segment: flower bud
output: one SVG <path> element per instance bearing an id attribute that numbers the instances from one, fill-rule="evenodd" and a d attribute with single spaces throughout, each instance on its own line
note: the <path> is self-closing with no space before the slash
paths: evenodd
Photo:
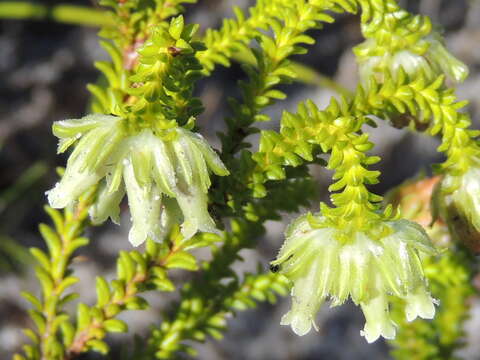
<path id="1" fill-rule="evenodd" d="M 292 308 L 282 319 L 282 325 L 290 325 L 295 333 L 303 335 L 309 332 L 312 326 L 316 327 L 314 321 L 317 311 L 325 299 L 332 299 L 331 307 L 341 305 L 349 298 L 362 307 L 367 322 L 361 334 L 371 343 L 381 336 L 389 339 L 395 337 L 395 325 L 390 318 L 388 296 L 393 295 L 403 299 L 406 304 L 405 313 L 409 321 L 419 317 L 431 319 L 435 312 L 433 300 L 428 292 L 420 261 L 420 253 L 435 253 L 428 236 L 420 225 L 406 220 L 387 221 L 377 225 L 390 227 L 389 233 L 379 238 L 372 238 L 367 232 L 359 231 L 346 236 L 341 229 L 329 227 L 326 218 L 318 215 L 313 219 L 306 214 L 293 222 L 287 229 L 285 242 L 281 249 L 277 258 L 272 264 L 292 282 Z"/>

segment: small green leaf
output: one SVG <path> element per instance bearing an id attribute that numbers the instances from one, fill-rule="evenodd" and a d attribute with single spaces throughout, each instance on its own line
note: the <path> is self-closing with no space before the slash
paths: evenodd
<path id="1" fill-rule="evenodd" d="M 175 285 L 167 278 L 163 278 L 165 279 L 156 279 L 152 280 L 152 282 L 157 290 L 160 291 L 170 292 L 175 290 Z"/>
<path id="2" fill-rule="evenodd" d="M 29 249 L 30 253 L 34 256 L 39 263 L 45 270 L 50 271 L 50 265 L 51 267 L 50 260 L 46 254 L 41 250 L 33 247 Z"/>
<path id="3" fill-rule="evenodd" d="M 119 275 L 119 279 L 123 279 L 127 282 L 129 282 L 133 277 L 135 273 L 136 267 L 136 265 L 134 261 L 128 252 L 124 251 L 121 251 L 120 254 L 119 258 L 117 262 L 117 272 Z"/>
<path id="4" fill-rule="evenodd" d="M 62 324 L 66 322 L 69 322 L 69 315 L 65 314 L 59 314 L 61 315 L 57 315 L 53 321 L 51 323 L 50 329 L 52 333 L 56 333 L 58 328 Z"/>
<path id="5" fill-rule="evenodd" d="M 146 253 L 152 258 L 156 258 L 160 247 L 159 248 L 159 244 L 150 239 L 147 239 L 146 244 Z"/>
<path id="6" fill-rule="evenodd" d="M 83 303 L 79 303 L 77 307 L 77 326 L 78 330 L 82 330 L 88 326 L 90 322 L 90 311 L 89 307 L 85 304 Z"/>
<path id="7" fill-rule="evenodd" d="M 42 287 L 42 290 L 45 296 L 49 296 L 52 294 L 53 290 L 54 283 L 52 278 L 50 274 L 42 267 L 36 267 L 35 270 L 36 275 L 40 282 Z"/>
<path id="8" fill-rule="evenodd" d="M 147 262 L 144 256 L 137 251 L 132 251 L 131 250 L 130 255 L 134 260 L 139 268 L 138 271 L 138 273 L 142 274 L 146 274 L 147 270 Z"/>
<path id="9" fill-rule="evenodd" d="M 29 337 L 31 341 L 35 344 L 38 344 L 40 340 L 39 336 L 33 330 L 29 329 L 23 329 L 23 333 L 28 337 Z"/>
<path id="10" fill-rule="evenodd" d="M 184 20 L 183 16 L 179 16 L 172 19 L 170 24 L 169 31 L 170 35 L 176 40 L 180 39 L 182 33 L 184 28 Z"/>
<path id="11" fill-rule="evenodd" d="M 90 308 L 90 313 L 91 321 L 94 322 L 101 322 L 105 320 L 103 309 L 100 308 L 95 306 L 95 307 Z"/>
<path id="12" fill-rule="evenodd" d="M 111 294 L 109 286 L 107 282 L 104 278 L 100 276 L 96 278 L 96 284 L 97 302 L 97 306 L 102 307 L 106 305 L 110 300 L 111 296 Z"/>
<path id="13" fill-rule="evenodd" d="M 70 346 L 72 344 L 75 334 L 75 328 L 70 322 L 66 321 L 60 325 L 63 337 L 63 341 L 66 346 Z"/>
<path id="14" fill-rule="evenodd" d="M 77 293 L 71 293 L 66 295 L 59 301 L 57 306 L 60 308 L 62 308 L 66 304 L 72 301 L 77 299 L 79 296 L 79 294 Z"/>
<path id="15" fill-rule="evenodd" d="M 52 228 L 45 224 L 40 224 L 39 227 L 40 232 L 42 236 L 46 242 L 51 256 L 52 258 L 56 258 L 59 257 L 61 250 L 61 241 L 59 237 L 56 233 Z"/>
<path id="16" fill-rule="evenodd" d="M 39 333 L 43 333 L 45 330 L 46 322 L 45 318 L 40 312 L 36 310 L 31 309 L 27 311 L 34 322 L 37 328 Z"/>
<path id="17" fill-rule="evenodd" d="M 115 304 L 110 304 L 108 305 L 107 305 L 105 309 L 104 308 L 106 318 L 110 318 L 115 316 L 121 311 L 121 307 L 119 305 Z"/>
<path id="18" fill-rule="evenodd" d="M 42 309 L 42 305 L 40 300 L 32 294 L 30 292 L 22 291 L 21 294 L 22 298 L 23 297 L 33 305 L 36 309 L 40 311 Z"/>
<path id="19" fill-rule="evenodd" d="M 109 332 L 127 332 L 128 328 L 127 324 L 123 321 L 116 319 L 108 319 L 110 320 L 106 320 L 103 324 L 104 328 Z"/>
<path id="20" fill-rule="evenodd" d="M 116 279 L 111 282 L 113 293 L 113 300 L 116 301 L 123 299 L 123 298 L 125 295 L 125 284 L 124 280 L 120 280 Z M 118 268 L 118 264 L 117 262 L 117 266 Z"/>
<path id="21" fill-rule="evenodd" d="M 222 331 L 221 331 L 218 329 L 210 327 L 209 326 L 206 330 L 208 334 L 214 338 L 214 339 L 218 340 L 222 339 L 224 335 L 223 335 Z"/>
<path id="22" fill-rule="evenodd" d="M 66 250 L 68 253 L 72 253 L 81 247 L 86 246 L 89 244 L 89 239 L 87 238 L 81 237 L 73 240 L 69 243 Z"/>
<path id="23" fill-rule="evenodd" d="M 57 290 L 59 294 L 61 294 L 69 287 L 73 285 L 79 281 L 79 279 L 75 277 L 71 276 L 68 276 L 60 282 L 61 283 L 57 286 Z"/>
<path id="24" fill-rule="evenodd" d="M 104 355 L 108 353 L 109 349 L 109 346 L 103 341 L 95 339 L 91 340 L 89 340 L 86 345 L 91 349 L 100 353 Z"/>
<path id="25" fill-rule="evenodd" d="M 198 270 L 198 266 L 196 262 L 196 258 L 191 254 L 187 252 L 183 251 L 176 253 L 169 257 L 168 262 L 164 265 L 168 268 L 180 268 L 192 271 Z"/>
<path id="26" fill-rule="evenodd" d="M 128 300 L 125 305 L 128 310 L 143 310 L 148 308 L 149 306 L 148 302 L 143 298 L 138 296 L 137 296 Z"/>
<path id="27" fill-rule="evenodd" d="M 53 221 L 56 229 L 58 232 L 62 232 L 64 220 L 62 215 L 59 211 L 48 206 L 45 206 L 44 209 L 46 211 Z"/>

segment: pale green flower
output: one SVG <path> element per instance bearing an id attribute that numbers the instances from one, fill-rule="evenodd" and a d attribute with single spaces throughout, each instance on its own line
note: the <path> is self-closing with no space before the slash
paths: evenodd
<path id="1" fill-rule="evenodd" d="M 208 205 L 207 196 L 208 189 L 211 185 L 208 170 L 211 169 L 215 174 L 224 176 L 229 173 L 218 156 L 203 138 L 199 135 L 183 129 L 177 129 L 178 135 L 177 140 L 169 143 L 170 153 L 173 154 L 173 160 L 176 165 L 177 183 L 176 199 L 179 207 L 183 213 L 184 219 L 182 226 L 182 234 L 187 238 L 193 236 L 197 231 L 210 232 L 217 232 L 215 228 L 215 224 L 208 212 L 207 205 Z"/>
<path id="2" fill-rule="evenodd" d="M 112 154 L 126 135 L 119 117 L 103 115 L 90 115 L 83 118 L 59 121 L 53 124 L 53 134 L 60 138 L 58 152 L 62 153 L 78 139 L 78 143 L 68 159 L 66 169 L 61 181 L 57 183 L 53 189 L 47 192 L 49 204 L 54 208 L 63 208 L 73 203 L 82 194 L 105 177 L 111 167 L 110 158 Z"/>
<path id="3" fill-rule="evenodd" d="M 480 168 L 477 163 L 471 166 L 462 174 L 453 174 L 447 173 L 444 177 L 439 187 L 434 195 L 434 209 L 437 214 L 441 216 L 448 225 L 450 232 L 457 242 L 458 240 L 476 253 L 480 253 Z"/>
<path id="4" fill-rule="evenodd" d="M 478 232 L 480 232 L 480 168 L 473 166 L 462 175 L 456 175 L 446 174 L 441 184 L 442 189 L 444 193 L 444 200 L 447 212 L 449 208 L 453 208 L 464 218 L 468 219 L 469 223 L 473 225 Z"/>
<path id="5" fill-rule="evenodd" d="M 106 181 L 102 181 L 97 192 L 97 196 L 96 200 L 90 208 L 89 211 L 90 219 L 94 225 L 98 225 L 104 222 L 109 218 L 116 224 L 120 224 L 120 204 L 125 194 L 125 190 L 124 187 L 121 187 L 115 191 L 109 191 Z"/>
<path id="6" fill-rule="evenodd" d="M 450 78 L 456 82 L 463 82 L 467 77 L 469 72 L 466 64 L 465 64 L 454 56 L 450 52 L 444 45 L 440 36 L 436 34 L 432 34 L 428 39 L 430 46 L 425 56 L 432 65 L 432 67 L 437 67 Z"/>
<path id="7" fill-rule="evenodd" d="M 127 194 L 132 221 L 132 227 L 129 233 L 129 240 L 135 247 L 149 238 L 161 242 L 173 224 L 182 222 L 181 230 L 184 237 L 188 239 L 199 231 L 210 232 L 217 232 L 214 222 L 208 212 L 208 190 L 211 185 L 209 171 L 223 176 L 229 173 L 216 153 L 201 136 L 190 131 L 180 128 L 165 130 L 162 138 L 156 135 L 150 129 L 145 129 L 133 135 L 128 134 L 121 119 L 113 116 L 93 115 L 82 119 L 62 121 L 54 124 L 54 134 L 60 137 L 60 151 L 64 151 L 69 145 L 80 139 L 68 161 L 64 177 L 48 194 L 50 206 L 60 208 L 70 205 L 91 186 L 98 184 L 97 198 L 90 210 L 91 220 L 98 225 L 109 217 L 116 223 L 119 219 L 119 206 L 123 196 Z"/>
<path id="8" fill-rule="evenodd" d="M 440 75 L 444 74 L 456 82 L 462 82 L 468 75 L 468 67 L 452 55 L 445 47 L 439 35 L 435 34 L 431 34 L 423 39 L 422 43 L 426 46 L 420 47 L 416 45 L 415 48 L 401 47 L 390 49 L 385 46 L 379 46 L 377 42 L 374 38 L 368 39 L 354 49 L 359 67 L 360 78 L 363 84 L 368 85 L 371 77 L 375 77 L 379 82 L 383 82 L 385 73 L 389 73 L 396 77 L 401 67 L 410 77 L 414 78 L 421 73 L 425 75 L 429 80 L 433 81 Z"/>
<path id="9" fill-rule="evenodd" d="M 404 219 L 384 222 L 391 230 L 390 234 L 374 240 L 366 233 L 359 231 L 348 237 L 340 236 L 340 230 L 329 227 L 314 227 L 309 220 L 309 215 L 305 215 L 293 222 L 287 229 L 285 242 L 272 266 L 292 282 L 292 308 L 281 320 L 281 325 L 290 325 L 296 334 L 303 335 L 309 332 L 312 326 L 316 328 L 315 317 L 319 308 L 326 299 L 332 300 L 331 306 L 341 305 L 349 298 L 362 307 L 367 322 L 361 334 L 371 343 L 381 336 L 390 339 L 395 336 L 395 325 L 390 318 L 388 296 L 393 295 L 404 299 L 406 304 L 405 311 L 408 321 L 414 320 L 418 316 L 429 319 L 435 314 L 434 302 L 428 292 L 420 261 L 419 252 L 430 253 L 435 252 L 422 226 Z M 316 225 L 326 220 L 319 215 L 314 221 Z"/>

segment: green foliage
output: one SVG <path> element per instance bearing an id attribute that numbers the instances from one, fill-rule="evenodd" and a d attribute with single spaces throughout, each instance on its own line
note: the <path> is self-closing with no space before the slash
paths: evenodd
<path id="1" fill-rule="evenodd" d="M 123 311 L 147 309 L 149 303 L 141 296 L 145 291 L 165 292 L 180 289 L 180 297 L 146 338 L 138 338 L 131 359 L 169 359 L 196 353 L 188 341 L 204 341 L 209 337 L 220 340 L 231 314 L 254 307 L 260 301 L 274 302 L 280 294 L 307 294 L 294 301 L 290 318 L 281 322 L 296 327 L 296 313 L 303 314 L 301 334 L 314 323 L 314 316 L 325 296 L 338 294 L 336 306 L 351 296 L 365 312 L 367 340 L 394 336 L 395 330 L 389 318 L 387 295 L 395 294 L 395 318 L 400 327 L 394 355 L 405 359 L 420 348 L 425 359 L 449 357 L 458 346 L 467 309 L 463 297 L 471 294 L 471 260 L 457 251 L 423 259 L 433 295 L 444 303 L 434 321 L 407 323 L 402 318 L 431 317 L 434 310 L 420 264 L 419 250 L 434 252 L 423 229 L 380 205 L 382 198 L 368 188 L 379 181 L 380 173 L 369 168 L 381 159 L 368 153 L 375 146 L 369 139 L 366 125 L 375 126 L 374 116 L 395 125 L 442 136 L 441 150 L 448 159 L 436 169 L 441 174 L 461 177 L 480 161 L 477 131 L 470 130 L 470 119 L 445 80 L 446 75 L 460 82 L 466 75 L 466 68 L 447 51 L 426 17 L 410 15 L 391 0 L 260 0 L 246 13 L 235 7 L 235 19 L 226 19 L 219 30 L 208 29 L 202 38 L 197 35 L 198 26 L 184 23 L 183 4 L 196 2 L 188 0 L 102 0 L 108 19 L 100 33 L 102 45 L 112 59 L 95 63 L 103 78 L 88 87 L 93 96 L 91 109 L 96 115 L 55 123 L 54 132 L 60 139 L 60 153 L 75 145 L 60 185 L 64 185 L 53 203 L 66 209 L 63 213 L 47 208 L 55 226 L 42 225 L 40 230 L 49 251 L 33 248 L 42 295 L 23 294 L 33 307 L 29 313 L 37 329 L 25 331 L 32 341 L 16 359 L 74 359 L 90 350 L 108 354 L 107 333 L 128 332 L 128 324 L 117 318 Z M 258 125 L 271 119 L 264 111 L 287 94 L 278 88 L 306 75 L 290 57 L 305 54 L 315 40 L 309 32 L 335 20 L 335 14 L 360 12 L 365 42 L 356 48 L 362 80 L 355 93 L 333 98 L 325 109 L 320 109 L 310 100 L 300 103 L 297 113 L 283 112 L 279 131 L 262 130 L 258 152 L 251 149 L 250 135 L 260 132 Z M 90 215 L 95 224 L 118 217 L 118 205 L 127 189 L 129 206 L 139 236 L 135 246 L 147 239 L 145 249 L 119 252 L 115 279 L 96 278 L 96 304 L 78 303 L 76 318 L 72 321 L 63 306 L 78 295 L 67 290 L 78 280 L 69 269 L 76 250 L 89 242 L 81 236 Z M 320 216 L 304 215 L 287 234 L 288 239 L 272 269 L 286 274 L 265 273 L 260 267 L 256 273 L 237 274 L 231 269 L 241 250 L 255 247 L 267 220 L 280 220 L 283 212 L 295 213 L 315 199 L 315 185 L 309 173 L 312 164 L 334 171 L 330 207 L 322 203 Z M 229 98 L 231 113 L 225 120 L 226 131 L 219 134 L 221 149 L 218 155 L 196 131 L 196 118 L 203 110 L 202 102 L 194 94 L 196 81 L 211 74 L 217 65 L 229 66 L 231 59 L 240 60 L 248 79 L 239 82 L 240 98 Z M 192 277 L 180 286 L 168 277 L 173 268 L 192 272 Z M 210 249 L 212 258 L 199 264 L 192 250 L 202 247 Z M 327 279 L 335 271 L 342 275 L 338 283 Z M 342 262 L 339 254 L 345 254 L 349 260 Z M 459 325 L 448 329 L 451 320 Z"/>
<path id="2" fill-rule="evenodd" d="M 93 306 L 80 303 L 77 308 L 76 326 L 69 327 L 65 342 L 67 349 L 65 353 L 67 358 L 73 358 L 79 354 L 91 350 L 107 353 L 109 348 L 104 339 L 107 333 L 129 331 L 126 323 L 116 318 L 122 311 L 131 310 L 142 310 L 148 308 L 148 302 L 138 294 L 147 291 L 171 292 L 175 290 L 175 286 L 168 276 L 168 270 L 175 269 L 183 269 L 195 272 L 198 268 L 195 257 L 187 251 L 198 247 L 210 245 L 213 241 L 218 241 L 217 237 L 204 234 L 192 239 L 184 241 L 178 229 L 173 231 L 167 244 L 159 244 L 149 240 L 144 253 L 135 250 L 128 252 L 124 251 L 120 252 L 117 262 L 117 277 L 109 282 L 102 277 L 97 277 L 96 282 L 97 303 Z"/>
<path id="3" fill-rule="evenodd" d="M 467 102 L 457 102 L 453 90 L 444 87 L 444 76 L 439 77 L 430 83 L 422 73 L 412 80 L 401 68 L 395 78 L 386 73 L 381 85 L 372 79 L 367 90 L 359 87 L 354 98 L 350 101 L 344 98 L 339 101 L 333 99 L 328 107 L 320 112 L 312 102 L 300 106 L 297 114 L 285 112 L 282 118 L 280 132 L 268 131 L 262 132 L 259 151 L 254 157 L 258 165 L 252 178 L 254 188 L 260 187 L 268 180 L 285 179 L 285 166 L 297 166 L 306 162 L 315 162 L 322 153 L 332 153 L 328 167 L 336 170 L 335 178 L 339 180 L 329 188 L 332 192 L 344 189 L 341 194 L 334 194 L 332 198 L 333 204 L 340 205 L 337 210 L 343 218 L 341 205 L 348 203 L 349 199 L 356 199 L 358 204 L 367 199 L 371 202 L 379 202 L 381 198 L 358 188 L 358 184 L 374 184 L 379 173 L 369 171 L 363 166 L 373 164 L 380 159 L 376 157 L 367 157 L 363 154 L 372 148 L 373 144 L 367 141 L 368 135 L 360 133 L 363 124 L 374 125 L 373 120 L 367 117 L 372 114 L 395 122 L 400 118 L 412 121 L 397 126 L 415 126 L 419 123 L 424 125 L 432 136 L 442 132 L 444 141 L 438 150 L 446 152 L 448 159 L 440 168 L 457 173 L 462 173 L 470 167 L 470 162 L 478 156 L 478 147 L 474 139 L 478 135 L 478 131 L 467 129 L 471 123 L 467 114 L 459 111 Z M 355 194 L 348 193 L 353 185 Z M 354 210 L 347 209 L 348 214 L 354 214 Z M 350 138 L 345 144 L 345 137 Z M 365 205 L 371 207 L 371 203 Z"/>
<path id="4" fill-rule="evenodd" d="M 192 40 L 198 26 L 190 25 L 184 26 L 184 17 L 180 16 L 171 20 L 168 30 L 158 26 L 152 33 L 150 39 L 138 50 L 139 58 L 139 65 L 135 75 L 130 77 L 130 81 L 141 85 L 128 90 L 129 94 L 139 99 L 132 104 L 131 111 L 140 116 L 144 122 L 148 122 L 152 116 L 152 121 L 159 122 L 159 116 L 164 116 L 165 126 L 172 126 L 167 122 L 173 122 L 182 125 L 186 124 L 188 120 L 202 112 L 203 108 L 200 100 L 192 95 L 193 85 L 200 75 L 201 67 L 195 56 L 196 51 L 203 49 L 203 44 Z"/>
<path id="5" fill-rule="evenodd" d="M 287 96 L 275 87 L 283 83 L 288 83 L 297 76 L 294 68 L 288 59 L 292 55 L 306 53 L 306 49 L 300 45 L 311 44 L 315 41 L 304 33 L 308 30 L 321 27 L 321 22 L 330 22 L 334 20 L 325 11 L 339 9 L 328 2 L 328 6 L 323 7 L 319 4 L 302 1 L 286 2 L 265 2 L 259 1 L 254 9 L 250 10 L 252 15 L 249 19 L 254 22 L 257 14 L 263 9 L 268 13 L 275 14 L 266 25 L 257 25 L 261 29 L 271 29 L 271 35 L 256 30 L 255 37 L 259 45 L 259 49 L 250 49 L 256 61 L 256 65 L 246 64 L 243 67 L 248 76 L 248 81 L 240 81 L 239 86 L 242 92 L 241 101 L 230 97 L 229 101 L 234 115 L 226 118 L 227 132 L 219 135 L 222 142 L 222 156 L 228 168 L 242 176 L 222 180 L 220 189 L 227 201 L 224 203 L 231 209 L 223 209 L 224 214 L 234 209 L 234 213 L 245 212 L 246 218 L 255 219 L 256 216 L 251 214 L 251 209 L 257 207 L 258 202 L 252 201 L 250 194 L 252 190 L 256 196 L 265 196 L 267 191 L 265 187 L 259 186 L 249 189 L 250 178 L 254 165 L 251 152 L 244 150 L 251 145 L 243 140 L 248 136 L 259 131 L 253 125 L 257 122 L 262 122 L 270 120 L 268 116 L 262 112 L 266 107 Z M 232 20 L 227 20 L 223 29 L 225 38 L 228 38 L 229 31 L 236 27 L 232 24 L 248 26 L 243 21 L 244 17 L 241 12 L 237 10 L 238 23 Z M 287 190 L 292 189 L 295 193 L 295 183 L 285 182 L 279 186 Z M 299 170 L 298 178 L 304 180 L 308 175 L 305 168 Z M 210 37 L 221 36 L 213 31 L 206 35 L 206 45 Z M 247 44 L 250 40 L 247 36 L 242 42 Z M 212 53 L 215 47 L 207 47 Z M 240 157 L 235 156 L 236 152 L 241 152 Z M 275 212 L 272 212 L 272 218 L 276 218 Z M 233 33 L 239 34 L 238 27 Z M 202 53 L 198 53 L 202 62 Z M 209 69 L 209 62 L 204 65 Z M 229 55 L 228 50 L 223 56 Z M 276 7 L 270 10 L 269 6 Z M 230 189 L 236 189 L 235 193 Z"/>
<path id="6" fill-rule="evenodd" d="M 263 131 L 259 149 L 254 158 L 257 162 L 255 181 L 277 180 L 285 178 L 285 169 L 281 166 L 297 166 L 305 161 L 314 162 L 314 157 L 330 151 L 332 155 L 329 160 L 327 167 L 336 171 L 334 178 L 336 182 L 330 186 L 329 191 L 336 191 L 344 189 L 342 193 L 332 195 L 332 202 L 338 207 L 330 213 L 336 218 L 332 221 L 343 221 L 350 224 L 352 220 L 361 219 L 358 215 L 365 213 L 363 206 L 369 207 L 367 213 L 373 217 L 375 213 L 369 210 L 375 210 L 373 203 L 381 201 L 381 197 L 369 192 L 363 184 L 373 184 L 377 182 L 378 172 L 366 170 L 366 166 L 376 163 L 380 158 L 366 156 L 365 152 L 371 149 L 373 144 L 368 141 L 368 135 L 358 133 L 364 123 L 369 121 L 366 117 L 357 117 L 350 112 L 351 106 L 345 100 L 341 103 L 333 99 L 325 111 L 320 111 L 312 101 L 300 105 L 297 115 L 285 112 L 282 118 L 280 134 L 273 131 Z M 318 145 L 318 149 L 314 149 L 314 145 Z M 357 227 L 358 223 L 351 226 Z"/>
<path id="7" fill-rule="evenodd" d="M 193 115 L 199 112 L 198 100 L 191 98 L 191 82 L 198 66 L 191 56 L 195 49 L 202 47 L 198 42 L 188 43 L 198 27 L 190 25 L 183 29 L 183 16 L 170 24 L 170 31 L 167 19 L 183 11 L 182 4 L 195 2 L 190 0 L 167 1 L 160 0 L 141 7 L 138 0 L 132 0 L 121 2 L 105 0 L 100 3 L 112 9 L 108 12 L 115 26 L 105 26 L 99 34 L 112 42 L 100 42 L 111 58 L 112 62 L 98 62 L 94 65 L 103 73 L 108 83 L 107 87 L 92 83 L 88 87 L 94 97 L 91 110 L 100 113 L 111 113 L 123 116 L 131 112 L 141 111 L 149 117 L 155 116 L 154 110 L 170 114 L 166 119 L 171 119 L 173 110 L 194 104 Z M 162 96 L 162 105 L 153 110 L 145 109 L 145 105 L 154 97 Z M 136 87 L 148 78 L 152 80 L 155 76 L 158 80 Z M 133 71 L 140 61 L 142 65 L 138 71 Z M 139 105 L 135 105 L 140 95 Z M 181 114 L 187 119 L 189 114 Z M 137 52 L 141 47 L 143 54 Z M 184 78 L 180 83 L 179 75 Z"/>
<path id="8" fill-rule="evenodd" d="M 230 66 L 230 60 L 237 52 L 252 51 L 249 45 L 252 39 L 256 39 L 260 42 L 267 43 L 261 46 L 268 46 L 270 60 L 263 61 L 263 66 L 277 66 L 286 65 L 284 60 L 294 53 L 305 53 L 295 44 L 302 43 L 310 43 L 314 40 L 304 33 L 311 28 L 319 26 L 318 21 L 332 22 L 333 18 L 324 12 L 330 11 L 340 13 L 346 11 L 355 12 L 357 7 L 355 0 L 314 0 L 310 1 L 296 0 L 258 0 L 254 7 L 250 8 L 248 17 L 237 7 L 233 7 L 237 19 L 225 19 L 220 30 L 207 29 L 205 40 L 206 50 L 197 55 L 207 75 L 213 70 L 216 64 Z M 261 30 L 270 30 L 276 31 L 273 39 Z M 291 71 L 284 72 L 277 70 L 278 75 L 292 75 Z M 262 61 L 257 62 L 261 66 Z"/>
<path id="9" fill-rule="evenodd" d="M 135 359 L 151 359 L 153 353 L 156 359 L 171 359 L 176 353 L 197 354 L 193 348 L 183 343 L 183 341 L 192 340 L 199 342 L 204 342 L 208 336 L 218 340 L 222 338 L 227 324 L 227 318 L 237 311 L 242 311 L 256 307 L 257 302 L 267 301 L 275 304 L 277 294 L 285 296 L 288 292 L 287 281 L 281 275 L 269 274 L 246 274 L 242 282 L 234 281 L 227 285 L 219 285 L 201 289 L 195 285 L 189 284 L 183 288 L 181 302 L 173 313 L 174 320 L 164 320 L 161 327 L 153 331 L 149 341 L 149 347 L 145 353 L 138 352 L 131 357 Z M 210 295 L 215 292 L 215 296 Z"/>
<path id="10" fill-rule="evenodd" d="M 100 85 L 90 85 L 89 88 L 96 98 L 92 106 L 93 112 L 112 113 L 128 119 L 131 126 L 142 128 L 154 125 L 157 129 L 165 129 L 170 128 L 177 124 L 184 125 L 190 120 L 201 112 L 203 108 L 198 98 L 192 96 L 194 82 L 199 78 L 201 68 L 195 56 L 195 52 L 204 48 L 202 43 L 192 40 L 198 26 L 190 25 L 184 26 L 183 16 L 172 19 L 169 26 L 153 25 L 148 29 L 151 33 L 148 41 L 130 40 L 137 41 L 133 46 L 130 62 L 128 66 L 135 67 L 135 74 L 125 68 L 125 63 L 121 56 L 122 49 L 115 43 L 101 43 L 112 57 L 113 62 L 97 62 L 95 66 L 103 72 L 110 86 L 104 90 Z M 116 34 L 107 33 L 103 36 L 109 36 L 115 39 Z"/>
<path id="11" fill-rule="evenodd" d="M 40 224 L 40 232 L 47 246 L 47 251 L 31 247 L 30 252 L 37 262 L 35 273 L 41 287 L 41 296 L 36 296 L 29 292 L 22 292 L 22 296 L 32 304 L 32 309 L 28 312 L 35 325 L 35 329 L 28 329 L 24 331 L 33 343 L 24 346 L 25 356 L 17 355 L 15 359 L 62 359 L 67 345 L 65 341 L 69 337 L 68 330 L 71 326 L 69 316 L 64 310 L 65 305 L 79 296 L 76 292 L 67 292 L 71 286 L 80 280 L 73 275 L 70 267 L 74 253 L 77 249 L 88 244 L 88 239 L 81 237 L 88 215 L 88 209 L 93 198 L 93 193 L 91 192 L 82 197 L 75 208 L 65 210 L 63 214 L 49 207 L 45 208 L 54 224 L 53 228 L 45 224 Z"/>
<path id="12" fill-rule="evenodd" d="M 181 300 L 165 318 L 161 325 L 153 329 L 148 339 L 147 348 L 139 348 L 130 358 L 135 359 L 169 359 L 175 357 L 178 352 L 195 355 L 195 351 L 183 341 L 192 340 L 203 342 L 209 336 L 218 339 L 223 338 L 222 333 L 226 328 L 226 319 L 236 311 L 245 310 L 256 306 L 256 301 L 267 301 L 274 303 L 277 295 L 287 295 L 288 287 L 286 279 L 279 275 L 271 273 L 263 274 L 261 267 L 258 274 L 245 274 L 241 280 L 230 267 L 235 260 L 242 260 L 237 253 L 242 249 L 254 246 L 254 239 L 263 233 L 263 228 L 258 224 L 242 221 L 231 221 L 232 232 L 223 240 L 223 246 L 214 251 L 213 259 L 209 262 L 204 262 L 198 277 L 183 286 L 181 293 Z"/>

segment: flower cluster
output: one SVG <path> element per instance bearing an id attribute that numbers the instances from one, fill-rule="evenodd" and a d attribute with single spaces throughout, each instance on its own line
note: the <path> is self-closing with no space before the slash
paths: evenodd
<path id="1" fill-rule="evenodd" d="M 80 119 L 60 121 L 54 124 L 53 133 L 60 138 L 59 152 L 63 152 L 71 145 L 79 140 L 68 160 L 64 176 L 48 194 L 49 204 L 55 208 L 61 208 L 71 205 L 81 195 L 92 186 L 99 184 L 96 202 L 89 212 L 93 223 L 101 223 L 109 217 L 118 222 L 119 205 L 126 192 L 132 219 L 132 227 L 129 234 L 129 240 L 134 246 L 138 246 L 148 238 L 158 241 L 163 239 L 172 225 L 182 221 L 182 233 L 185 238 L 191 238 L 197 231 L 216 232 L 215 224 L 208 212 L 208 203 L 207 194 L 210 184 L 209 170 L 223 177 L 229 173 L 216 153 L 200 135 L 182 128 L 172 128 L 164 131 L 161 137 L 155 134 L 149 129 L 144 129 L 132 135 L 127 130 L 126 122 L 120 117 L 101 115 L 90 115 Z"/>
<path id="2" fill-rule="evenodd" d="M 285 242 L 276 260 L 272 262 L 272 269 L 277 270 L 292 282 L 292 308 L 281 320 L 281 325 L 290 325 L 295 333 L 299 335 L 307 334 L 315 324 L 315 315 L 325 299 L 332 299 L 332 306 L 341 305 L 350 297 L 356 305 L 360 305 L 366 319 L 365 327 L 361 333 L 368 342 L 373 342 L 381 336 L 390 339 L 395 336 L 395 324 L 390 318 L 388 296 L 393 295 L 405 300 L 405 312 L 407 320 L 411 321 L 417 317 L 431 319 L 435 314 L 434 301 L 429 294 L 420 261 L 420 253 L 430 254 L 435 252 L 426 233 L 420 225 L 406 220 L 385 221 L 384 225 L 390 228 L 389 234 L 377 239 L 370 236 L 367 232 L 357 231 L 348 238 L 341 236 L 341 229 L 319 226 L 317 224 L 327 223 L 325 217 L 321 216 L 304 215 L 292 223 L 287 229 Z"/>
<path id="3" fill-rule="evenodd" d="M 372 77 L 381 83 L 386 73 L 396 76 L 401 68 L 411 77 L 421 73 L 431 80 L 435 80 L 439 76 L 444 74 L 456 82 L 462 82 L 468 75 L 468 67 L 452 55 L 445 47 L 440 36 L 433 33 L 421 39 L 421 47 L 417 42 L 413 48 L 407 45 L 389 48 L 380 45 L 375 37 L 368 39 L 354 49 L 359 67 L 359 73 L 362 83 L 367 85 Z"/>

